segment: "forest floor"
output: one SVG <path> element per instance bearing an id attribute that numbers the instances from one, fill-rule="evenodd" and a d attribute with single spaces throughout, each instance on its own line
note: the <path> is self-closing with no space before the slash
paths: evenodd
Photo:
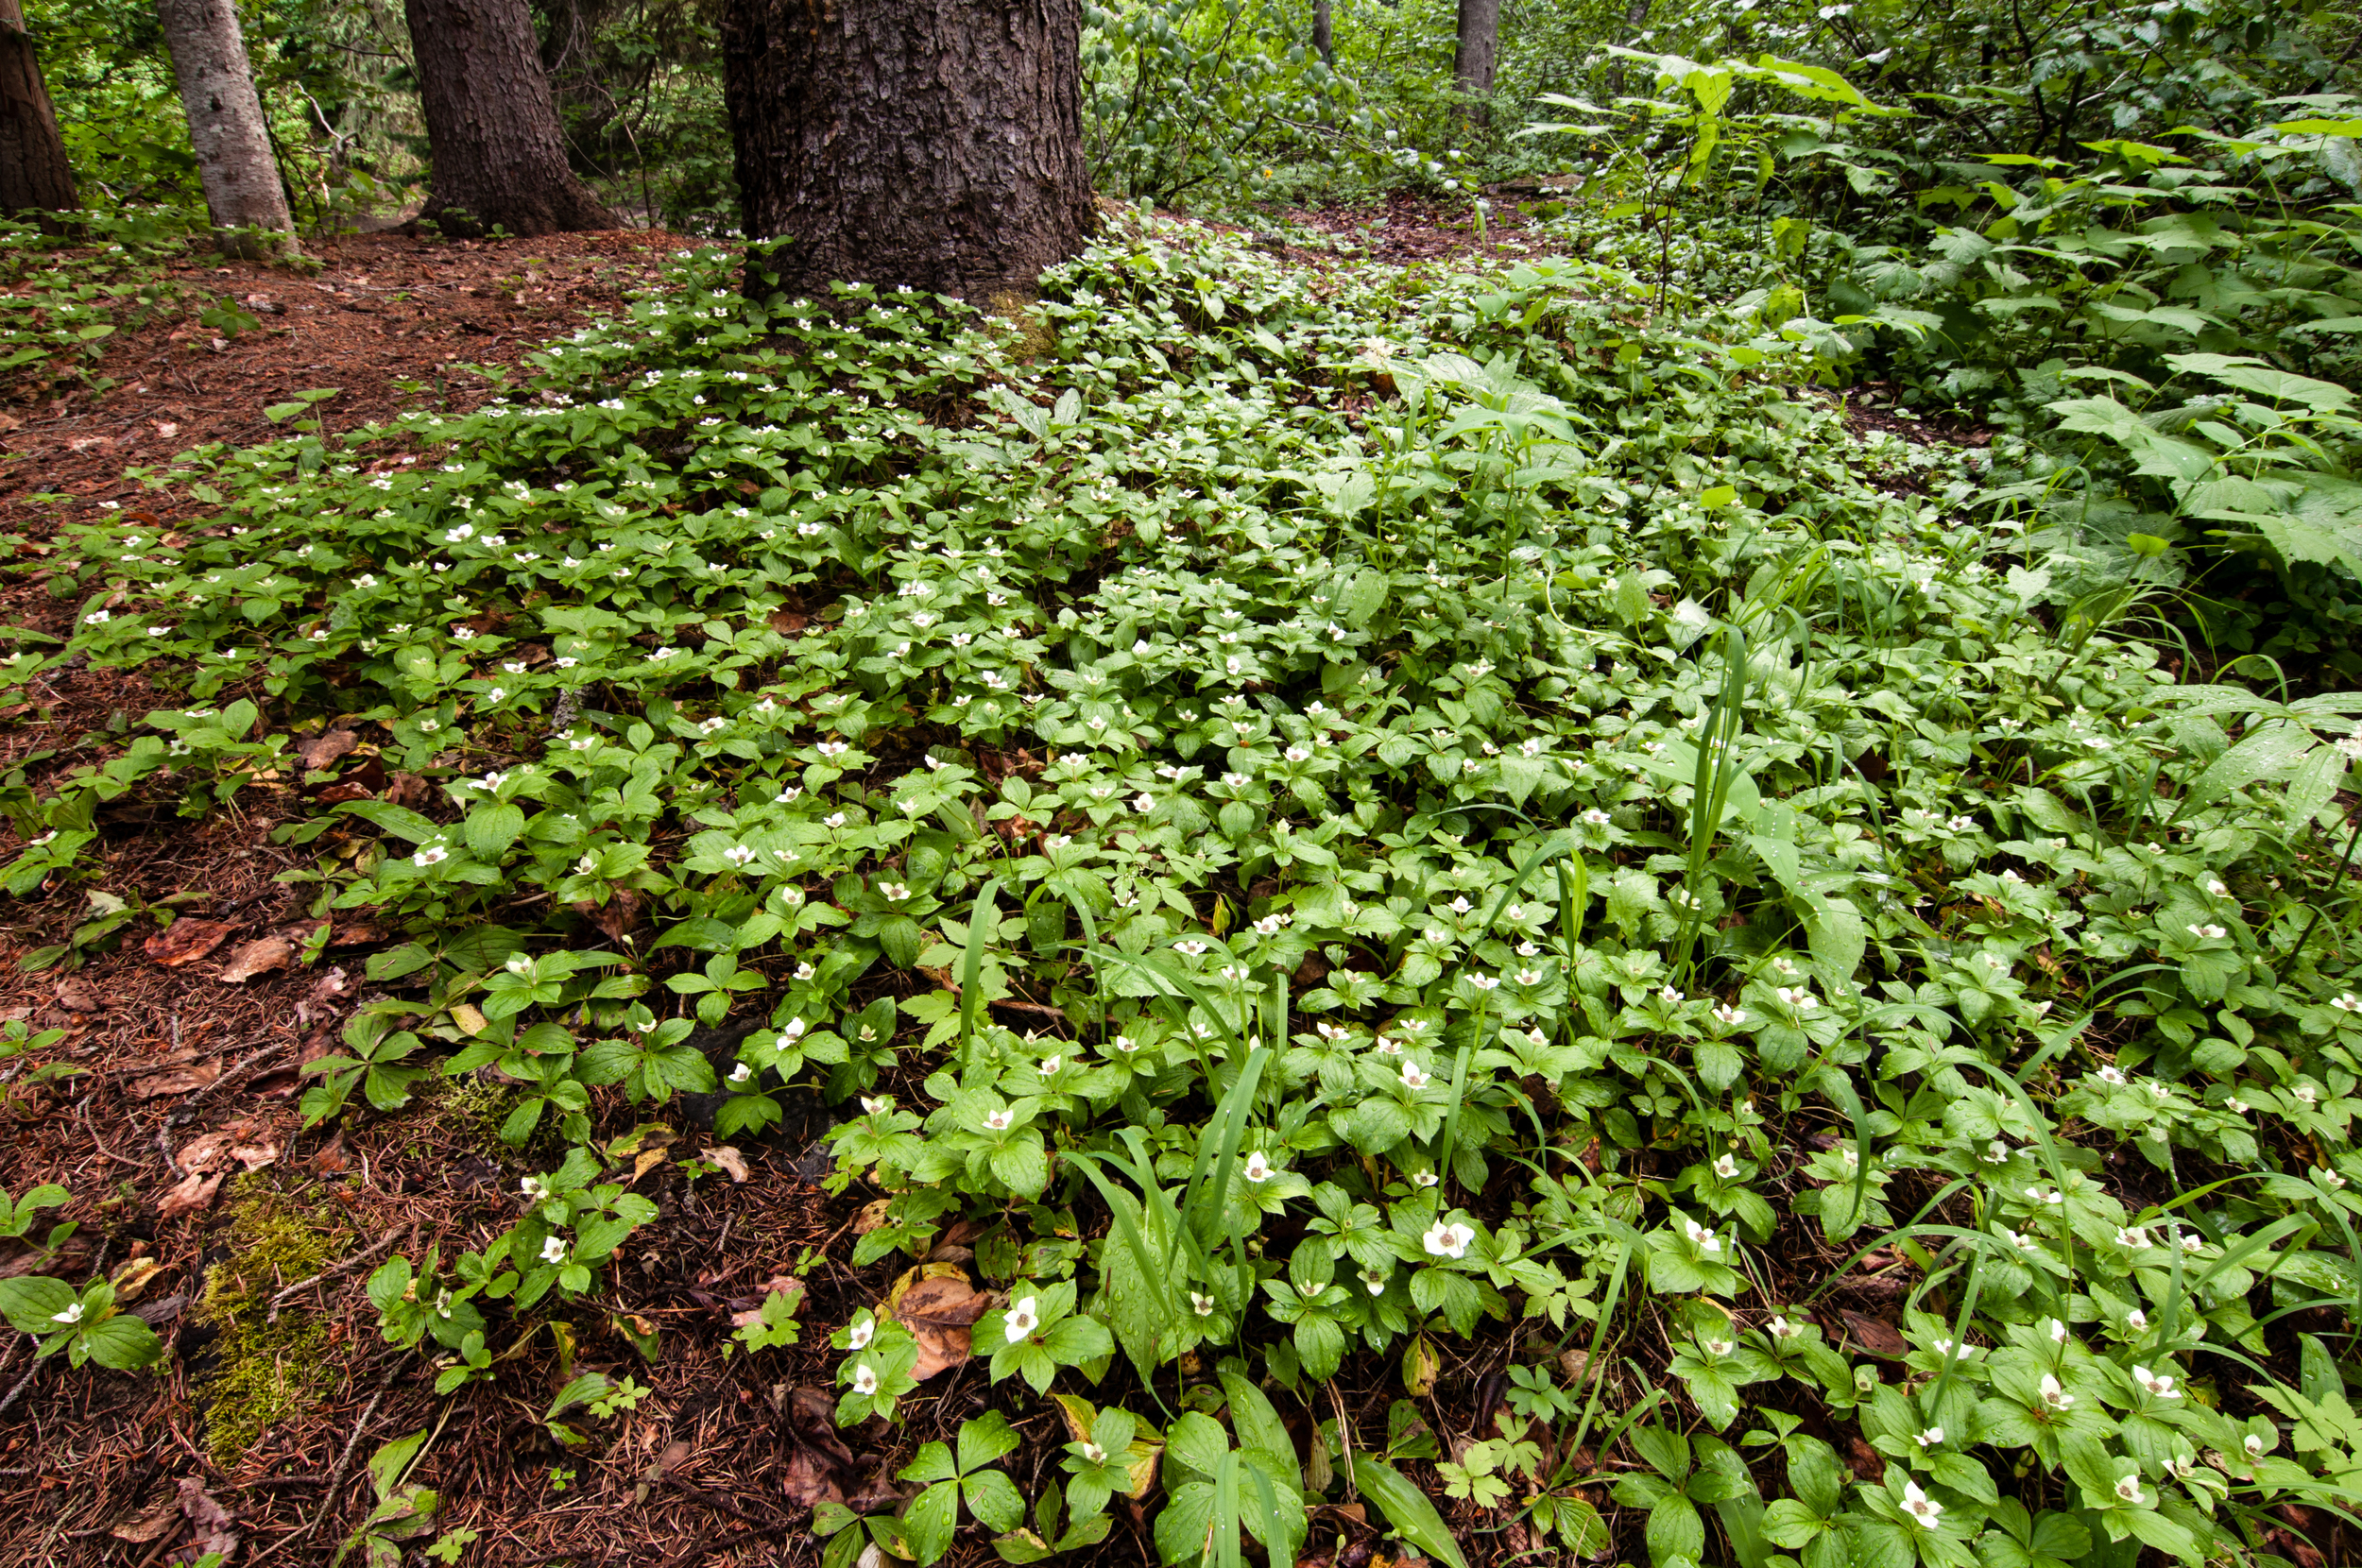
<path id="1" fill-rule="evenodd" d="M 0 1538 L 25 1564 L 171 1564 L 243 1539 L 233 1560 L 328 1561 L 364 1506 L 361 1463 L 379 1443 L 427 1423 L 436 1406 L 416 1359 L 378 1345 L 362 1283 L 397 1238 L 435 1230 L 437 1206 L 494 1180 L 480 1107 L 447 1092 L 426 1116 L 349 1136 L 298 1136 L 298 1065 L 334 1048 L 339 1023 L 361 994 L 367 928 L 340 929 L 326 962 L 295 975 L 271 967 L 240 981 L 231 962 L 302 914 L 306 895 L 273 879 L 301 858 L 269 843 L 283 783 L 263 780 L 245 808 L 202 824 L 128 819 L 110 824 L 107 885 L 122 896 L 178 909 L 206 947 L 143 946 L 144 921 L 78 968 L 20 969 L 26 953 L 63 940 L 89 912 L 78 894 L 16 902 L 0 930 L 0 1018 L 62 1031 L 74 1105 L 22 1088 L 9 1094 L 0 1185 L 16 1193 L 45 1180 L 109 1195 L 61 1268 L 77 1279 L 102 1271 L 178 1351 L 163 1381 L 69 1376 L 61 1361 L 26 1368 L 20 1339 L 0 1363 Z M 0 437 L 0 525 L 33 554 L 59 524 L 111 503 L 173 521 L 183 498 L 145 488 L 133 471 L 206 442 L 247 444 L 277 434 L 263 408 L 311 388 L 338 388 L 323 409 L 331 428 L 350 428 L 410 408 L 471 408 L 488 385 L 462 366 L 500 365 L 620 305 L 683 240 L 659 231 L 471 243 L 360 235 L 313 246 L 317 271 L 239 264 L 172 268 L 185 294 L 233 298 L 262 325 L 229 340 L 179 311 L 121 333 L 93 372 L 118 384 L 15 406 Z M 473 1562 L 661 1560 L 732 1537 L 792 1538 L 778 1474 L 795 1466 L 778 1423 L 795 1407 L 731 1386 L 715 1362 L 718 1335 L 667 1335 L 671 1353 L 625 1436 L 595 1466 L 571 1462 L 527 1409 L 460 1423 L 440 1457 L 446 1522 L 480 1530 Z M 676 1183 L 626 1300 L 665 1331 L 758 1301 L 764 1270 L 844 1225 L 783 1161 L 732 1196 L 733 1221 Z M 25 767 L 154 702 L 139 678 L 86 669 L 63 673 L 0 713 L 0 759 Z M 59 633 L 72 611 L 31 561 L 0 592 L 0 622 Z M 35 1254 L 0 1255 L 0 1277 L 25 1270 Z"/>
<path id="2" fill-rule="evenodd" d="M 53 1050 L 81 1075 L 47 1088 L 1 1085 L 0 1187 L 15 1194 L 46 1181 L 95 1195 L 100 1217 L 42 1268 L 77 1280 L 105 1273 L 169 1347 L 163 1379 L 70 1375 L 61 1359 L 27 1367 L 21 1337 L 0 1357 L 0 1544 L 12 1563 L 159 1568 L 225 1550 L 230 1563 L 328 1563 L 371 1502 L 364 1463 L 382 1442 L 434 1428 L 440 1529 L 475 1530 L 467 1563 L 812 1561 L 809 1507 L 824 1497 L 874 1507 L 880 1457 L 847 1451 L 835 1431 L 826 1341 L 774 1355 L 765 1381 L 726 1359 L 731 1314 L 761 1305 L 766 1281 L 799 1265 L 818 1321 L 867 1305 L 870 1286 L 846 1268 L 860 1207 L 815 1185 L 830 1161 L 794 1145 L 760 1151 L 727 1201 L 671 1163 L 653 1164 L 638 1188 L 661 1205 L 616 1278 L 615 1311 L 585 1313 L 566 1344 L 528 1340 L 525 1355 L 651 1385 L 597 1457 L 570 1455 L 538 1410 L 493 1399 L 442 1427 L 426 1361 L 380 1343 L 363 1284 L 388 1254 L 480 1244 L 459 1217 L 499 1181 L 493 1098 L 464 1082 L 430 1086 L 419 1113 L 328 1133 L 300 1130 L 300 1065 L 334 1051 L 378 932 L 342 916 L 318 964 L 291 963 L 311 894 L 277 879 L 310 858 L 270 840 L 297 806 L 294 782 L 267 775 L 201 824 L 133 810 L 105 821 L 107 889 L 138 908 L 172 909 L 174 942 L 139 918 L 102 938 L 76 967 L 20 968 L 26 954 L 70 940 L 94 912 L 78 890 L 12 901 L 0 927 L 0 1020 L 66 1032 Z M 0 536 L 13 536 L 17 560 L 0 588 L 0 624 L 64 634 L 77 590 L 41 563 L 59 526 L 111 509 L 147 510 L 163 528 L 201 503 L 140 478 L 193 447 L 273 439 L 265 407 L 322 387 L 325 428 L 349 429 L 409 409 L 471 409 L 489 384 L 469 367 L 504 365 L 619 306 L 686 240 L 661 230 L 444 243 L 385 232 L 315 243 L 305 268 L 209 261 L 169 268 L 181 303 L 116 336 L 91 373 L 114 384 L 19 401 L 0 413 Z M 81 739 L 168 701 L 135 673 L 77 668 L 48 673 L 0 712 L 0 760 L 38 787 Z M 1395 264 L 1532 250 L 1446 209 L 1406 199 L 1373 212 L 1289 215 Z M 590 1354 L 621 1344 L 613 1320 L 664 1336 L 660 1365 Z M 260 324 L 231 338 L 196 320 L 207 298 L 234 300 Z M 1100 1554 L 1155 1560 L 1137 1505 Z M 1389 1568 L 1374 1532 L 1348 1516 L 1335 1521 L 1360 1542 L 1334 1568 Z M 40 1255 L 0 1239 L 0 1278 L 32 1269 Z"/>
<path id="3" fill-rule="evenodd" d="M 295 781 L 267 775 L 202 824 L 132 811 L 103 823 L 109 893 L 177 914 L 170 940 L 136 917 L 77 967 L 19 968 L 25 954 L 70 941 L 95 912 L 79 889 L 11 902 L 0 929 L 0 1019 L 65 1031 L 64 1055 L 83 1075 L 47 1087 L 0 1086 L 11 1133 L 0 1146 L 0 1184 L 12 1193 L 47 1180 L 102 1197 L 58 1274 L 108 1274 L 171 1349 L 163 1379 L 73 1376 L 57 1361 L 27 1368 L 22 1338 L 0 1356 L 0 1539 L 13 1563 L 157 1567 L 235 1546 L 230 1562 L 328 1563 L 370 1502 L 364 1460 L 388 1439 L 432 1430 L 443 1528 L 476 1531 L 466 1563 L 813 1561 L 805 1518 L 815 1500 L 875 1504 L 879 1457 L 847 1451 L 834 1427 L 826 1341 L 773 1355 L 763 1375 L 728 1355 L 731 1315 L 760 1306 L 772 1277 L 801 1274 L 817 1321 L 840 1321 L 871 1298 L 875 1280 L 845 1267 L 862 1207 L 815 1185 L 830 1165 L 795 1138 L 753 1153 L 739 1191 L 666 1160 L 644 1162 L 638 1188 L 661 1207 L 614 1276 L 610 1306 L 518 1348 L 539 1363 L 643 1378 L 649 1386 L 594 1457 L 563 1447 L 542 1411 L 473 1386 L 466 1418 L 440 1425 L 427 1361 L 380 1343 L 363 1283 L 388 1254 L 482 1244 L 463 1218 L 496 1182 L 497 1097 L 465 1081 L 428 1085 L 412 1115 L 300 1132 L 298 1067 L 335 1049 L 378 931 L 341 914 L 320 963 L 297 964 L 312 892 L 277 879 L 312 857 L 272 843 L 272 827 L 298 814 Z M 188 295 L 235 298 L 261 325 L 229 339 L 178 311 L 120 334 L 95 368 L 113 387 L 16 405 L 0 421 L 0 532 L 16 536 L 19 561 L 0 591 L 0 623 L 62 634 L 77 590 L 39 560 L 57 526 L 111 504 L 170 527 L 193 502 L 142 486 L 136 471 L 201 443 L 250 444 L 277 434 L 264 408 L 320 387 L 327 428 L 346 429 L 412 408 L 471 408 L 488 385 L 466 366 L 504 364 L 619 305 L 682 239 L 640 231 L 459 244 L 371 234 L 316 245 L 317 271 L 236 264 L 175 269 Z M 124 672 L 64 670 L 0 711 L 0 767 L 24 768 L 37 788 L 48 758 L 166 700 Z M 1480 234 L 1466 213 L 1403 198 L 1378 211 L 1288 215 L 1391 264 L 1540 252 L 1513 211 Z M 1341 1515 L 1349 1546 L 1318 1568 L 1386 1568 L 1376 1533 Z M 1095 1557 L 1155 1560 L 1137 1505 Z M 655 1367 L 616 1352 L 628 1335 L 656 1331 L 665 1350 Z M 34 1255 L 0 1241 L 0 1278 L 30 1268 Z M 1897 427 L 1891 414 L 1858 405 L 1857 425 Z M 955 1426 L 960 1398 L 937 1403 Z"/>

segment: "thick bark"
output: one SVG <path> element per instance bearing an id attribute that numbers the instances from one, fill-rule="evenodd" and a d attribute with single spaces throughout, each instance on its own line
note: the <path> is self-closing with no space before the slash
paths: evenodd
<path id="1" fill-rule="evenodd" d="M 26 33 L 20 0 L 0 0 L 0 212 L 68 212 L 79 206 L 74 179 L 32 40 Z"/>
<path id="2" fill-rule="evenodd" d="M 1458 0 L 1454 77 L 1457 89 L 1468 101 L 1466 112 L 1471 121 L 1480 125 L 1489 123 L 1489 100 L 1495 86 L 1501 0 Z"/>
<path id="3" fill-rule="evenodd" d="M 1031 297 L 1041 270 L 1080 252 L 1095 218 L 1080 132 L 1079 3 L 1069 0 L 727 0 L 722 28 L 726 94 L 747 236 L 790 238 L 762 264 L 789 293 L 822 298 L 835 280 L 898 285 L 984 302 L 1002 296 Z"/>
<path id="4" fill-rule="evenodd" d="M 233 0 L 157 0 L 158 13 L 173 60 L 209 213 L 227 248 L 283 254 L 294 249 L 292 216 L 273 154 Z M 229 232 L 248 229 L 268 230 L 280 237 L 256 242 Z"/>
<path id="5" fill-rule="evenodd" d="M 431 150 L 430 193 L 419 215 L 449 234 L 478 234 L 499 226 L 518 236 L 619 228 L 622 221 L 573 174 L 524 0 L 404 0 Z"/>
<path id="6" fill-rule="evenodd" d="M 1333 26 L 1331 0 L 1314 0 L 1311 40 L 1314 48 L 1326 64 L 1334 65 Z"/>

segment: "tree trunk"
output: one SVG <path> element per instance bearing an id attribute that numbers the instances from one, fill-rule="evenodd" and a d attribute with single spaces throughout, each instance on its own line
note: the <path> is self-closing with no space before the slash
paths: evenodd
<path id="1" fill-rule="evenodd" d="M 1332 0 L 1314 0 L 1311 37 L 1312 45 L 1325 63 L 1334 66 Z"/>
<path id="2" fill-rule="evenodd" d="M 449 234 L 478 235 L 497 225 L 517 237 L 624 227 L 621 220 L 573 174 L 524 0 L 404 0 L 431 150 L 430 192 L 419 215 Z"/>
<path id="3" fill-rule="evenodd" d="M 67 212 L 79 207 L 74 179 L 32 41 L 26 32 L 19 0 L 0 0 L 0 210 L 9 213 Z"/>
<path id="4" fill-rule="evenodd" d="M 1467 101 L 1465 111 L 1472 124 L 1489 124 L 1489 100 L 1495 86 L 1501 0 L 1458 0 L 1454 77 L 1457 89 Z"/>
<path id="5" fill-rule="evenodd" d="M 233 0 L 157 0 L 158 13 L 172 58 L 210 214 L 225 248 L 242 254 L 283 254 L 295 250 L 292 216 L 271 147 Z M 278 237 L 258 241 L 231 232 L 244 228 L 268 230 Z"/>
<path id="6" fill-rule="evenodd" d="M 826 298 L 829 282 L 846 281 L 904 286 L 983 303 L 1006 295 L 1030 299 L 1041 270 L 1080 252 L 1096 217 L 1080 136 L 1079 0 L 727 0 L 722 26 L 725 86 L 746 233 L 752 239 L 790 238 L 762 263 L 787 292 Z"/>
<path id="7" fill-rule="evenodd" d="M 1623 95 L 1625 89 L 1624 58 L 1619 55 L 1610 58 L 1606 77 L 1607 94 L 1611 100 Z M 1632 0 L 1625 12 L 1624 20 L 1628 33 L 1635 33 L 1646 20 L 1650 9 L 1650 0 Z"/>

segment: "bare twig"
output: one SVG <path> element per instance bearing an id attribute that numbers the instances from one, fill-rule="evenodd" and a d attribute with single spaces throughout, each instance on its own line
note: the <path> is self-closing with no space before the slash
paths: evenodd
<path id="1" fill-rule="evenodd" d="M 271 1297 L 266 1322 L 276 1322 L 281 1304 L 300 1291 L 332 1277 L 342 1275 L 385 1250 L 402 1233 L 402 1227 L 397 1226 L 390 1229 L 370 1246 L 311 1276 L 285 1287 Z"/>
<path id="2" fill-rule="evenodd" d="M 39 1372 L 41 1363 L 37 1358 L 4 1398 L 0 1396 L 0 1415 L 4 1415 L 11 1407 Z"/>

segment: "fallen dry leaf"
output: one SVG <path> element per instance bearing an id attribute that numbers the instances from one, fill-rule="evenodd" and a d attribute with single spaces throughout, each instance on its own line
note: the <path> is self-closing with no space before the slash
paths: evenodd
<path id="1" fill-rule="evenodd" d="M 295 945 L 282 936 L 272 934 L 246 943 L 232 954 L 218 977 L 225 983 L 243 983 L 258 975 L 287 967 L 296 956 Z"/>
<path id="2" fill-rule="evenodd" d="M 149 959 L 163 966 L 178 967 L 207 956 L 239 927 L 235 922 L 201 920 L 184 917 L 174 921 L 170 926 L 147 938 L 142 947 Z"/>
<path id="3" fill-rule="evenodd" d="M 865 1236 L 878 1229 L 887 1221 L 894 1198 L 888 1197 L 872 1201 L 858 1211 L 854 1222 L 854 1231 L 857 1236 Z"/>
<path id="4" fill-rule="evenodd" d="M 744 1156 L 734 1146 L 703 1149 L 700 1152 L 700 1157 L 728 1174 L 734 1184 L 744 1183 L 750 1179 L 750 1173 Z"/>
<path id="5" fill-rule="evenodd" d="M 641 924 L 645 900 L 626 888 L 611 889 L 608 901 L 604 904 L 577 903 L 573 907 L 588 917 L 609 940 L 622 941 Z"/>
<path id="6" fill-rule="evenodd" d="M 927 1264 L 903 1274 L 888 1296 L 887 1310 L 912 1331 L 919 1345 L 919 1355 L 912 1375 L 921 1382 L 947 1369 L 964 1363 L 970 1355 L 970 1327 L 991 1307 L 994 1299 L 990 1292 L 977 1293 L 964 1270 L 952 1264 Z"/>
<path id="7" fill-rule="evenodd" d="M 1890 1359 L 1901 1359 L 1908 1348 L 1906 1340 L 1894 1327 L 1849 1309 L 1840 1308 L 1840 1313 L 1850 1338 L 1865 1351 L 1874 1355 Z"/>
<path id="8" fill-rule="evenodd" d="M 315 772 L 325 771 L 339 758 L 354 750 L 358 743 L 358 737 L 351 730 L 335 729 L 306 739 L 299 743 L 297 750 L 307 770 Z"/>
<path id="9" fill-rule="evenodd" d="M 104 1005 L 95 988 L 86 980 L 77 975 L 59 980 L 54 985 L 54 995 L 60 1004 L 72 1013 L 93 1013 L 102 1010 Z"/>
<path id="10" fill-rule="evenodd" d="M 117 1306 L 128 1305 L 153 1279 L 165 1270 L 163 1262 L 154 1256 L 141 1256 L 128 1260 L 115 1270 L 110 1281 L 116 1292 L 115 1299 Z"/>
<path id="11" fill-rule="evenodd" d="M 341 1127 L 336 1133 L 312 1155 L 307 1162 L 316 1172 L 325 1175 L 339 1173 L 350 1167 L 351 1161 L 346 1150 L 343 1131 Z"/>
<path id="12" fill-rule="evenodd" d="M 170 1190 L 158 1202 L 158 1213 L 161 1218 L 170 1219 L 203 1209 L 211 1203 L 223 1179 L 223 1173 L 216 1172 L 209 1175 L 191 1174 Z"/>
<path id="13" fill-rule="evenodd" d="M 798 1508 L 811 1508 L 824 1501 L 841 1504 L 845 1501 L 844 1493 L 835 1477 L 833 1469 L 820 1454 L 797 1444 L 791 1455 L 782 1483 L 782 1491 L 789 1502 Z"/>
<path id="14" fill-rule="evenodd" d="M 220 1073 L 217 1060 L 206 1060 L 171 1067 L 133 1081 L 127 1091 L 134 1098 L 148 1099 L 189 1092 L 211 1083 Z"/>
<path id="15" fill-rule="evenodd" d="M 176 1503 L 169 1503 L 138 1519 L 114 1526 L 108 1532 L 112 1538 L 134 1544 L 148 1544 L 180 1526 L 184 1519 Z"/>
<path id="16" fill-rule="evenodd" d="M 663 1480 L 668 1474 L 687 1460 L 693 1452 L 693 1445 L 685 1440 L 675 1439 L 667 1443 L 647 1468 L 635 1490 L 635 1502 L 644 1502 L 651 1487 Z"/>
<path id="17" fill-rule="evenodd" d="M 229 1527 L 233 1522 L 233 1516 L 206 1492 L 202 1480 L 187 1476 L 178 1483 L 180 1508 L 196 1529 L 195 1556 L 217 1554 L 225 1560 L 236 1552 L 240 1538 Z"/>
<path id="18" fill-rule="evenodd" d="M 181 1147 L 175 1154 L 175 1162 L 182 1171 L 192 1174 L 204 1174 L 218 1168 L 224 1162 L 230 1146 L 237 1134 L 226 1130 L 199 1134 Z"/>

